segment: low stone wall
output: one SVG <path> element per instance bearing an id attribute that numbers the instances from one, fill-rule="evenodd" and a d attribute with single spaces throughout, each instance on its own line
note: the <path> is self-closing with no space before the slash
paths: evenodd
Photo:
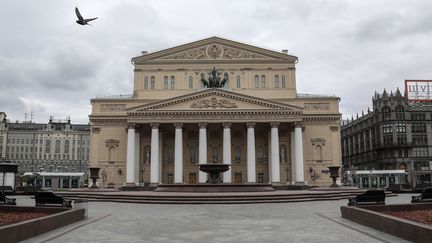
<path id="1" fill-rule="evenodd" d="M 46 216 L 34 219 L 0 227 L 0 234 L 2 243 L 16 242 L 21 241 L 58 228 L 75 222 L 84 219 L 85 208 L 73 209 L 60 208 L 38 207 L 30 207 L 8 206 L 0 206 L 0 211 L 15 212 L 41 212 L 51 214 Z"/>
<path id="2" fill-rule="evenodd" d="M 427 225 L 381 213 L 383 211 L 403 211 L 432 209 L 432 204 L 428 203 L 429 204 L 411 204 L 389 205 L 372 205 L 355 207 L 347 206 L 342 206 L 341 211 L 342 217 L 363 225 L 367 226 L 404 239 L 415 242 L 431 242 L 432 236 L 432 226 Z"/>

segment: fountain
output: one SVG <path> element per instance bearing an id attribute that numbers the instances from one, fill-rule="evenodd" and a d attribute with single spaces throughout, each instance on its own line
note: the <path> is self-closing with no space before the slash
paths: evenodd
<path id="1" fill-rule="evenodd" d="M 98 167 L 89 167 L 90 173 L 90 177 L 92 180 L 92 184 L 90 188 L 92 189 L 96 189 L 99 187 L 96 184 L 96 180 L 99 179 L 99 172 L 100 168 Z"/>
<path id="2" fill-rule="evenodd" d="M 340 166 L 328 166 L 328 167 L 330 171 L 330 177 L 332 178 L 333 182 L 333 184 L 329 186 L 332 187 L 340 187 L 336 184 L 336 180 L 339 176 L 339 171 L 338 173 Z"/>
<path id="3" fill-rule="evenodd" d="M 199 170 L 205 172 L 209 175 L 210 178 L 208 182 L 211 184 L 218 184 L 222 183 L 222 180 L 220 174 L 224 172 L 229 170 L 229 164 L 199 164 Z"/>

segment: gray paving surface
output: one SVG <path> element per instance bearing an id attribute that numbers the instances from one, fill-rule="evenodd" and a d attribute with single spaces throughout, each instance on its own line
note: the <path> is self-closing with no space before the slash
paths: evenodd
<path id="1" fill-rule="evenodd" d="M 347 199 L 338 201 L 328 201 L 274 204 L 234 205 L 161 205 L 139 204 L 93 202 L 88 205 L 89 215 L 87 219 L 30 239 L 24 242 L 172 242 L 266 242 L 386 242 L 406 242 L 400 239 L 341 218 L 339 207 L 347 204 Z M 398 196 L 385 199 L 387 204 L 405 203 L 410 201 L 410 194 L 402 194 Z M 28 197 L 17 197 L 18 205 L 33 205 L 33 201 Z"/>

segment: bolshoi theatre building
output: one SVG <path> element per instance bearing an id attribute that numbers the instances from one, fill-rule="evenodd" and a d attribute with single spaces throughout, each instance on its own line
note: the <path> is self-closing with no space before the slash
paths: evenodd
<path id="1" fill-rule="evenodd" d="M 244 184 L 262 183 L 276 185 L 330 185 L 330 181 L 327 166 L 341 164 L 339 97 L 296 93 L 296 64 L 299 59 L 286 51 L 278 52 L 217 37 L 212 37 L 152 53 L 143 52 L 140 56 L 132 58 L 134 77 L 133 94 L 92 98 L 90 166 L 101 168 L 102 182 L 106 187 L 139 186 L 156 186 L 162 184 L 195 184 L 207 182 L 207 175 L 199 170 L 199 164 L 230 164 L 229 170 L 222 174 L 223 183 Z"/>

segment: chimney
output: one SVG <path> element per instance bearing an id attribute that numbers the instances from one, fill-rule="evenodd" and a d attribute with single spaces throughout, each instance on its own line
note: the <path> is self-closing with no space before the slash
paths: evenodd
<path id="1" fill-rule="evenodd" d="M 142 55 L 145 55 L 149 52 L 146 51 L 141 51 Z"/>
<path id="2" fill-rule="evenodd" d="M 283 49 L 285 50 L 282 50 L 282 53 L 287 55 L 288 54 L 288 50 L 287 49 Z"/>

